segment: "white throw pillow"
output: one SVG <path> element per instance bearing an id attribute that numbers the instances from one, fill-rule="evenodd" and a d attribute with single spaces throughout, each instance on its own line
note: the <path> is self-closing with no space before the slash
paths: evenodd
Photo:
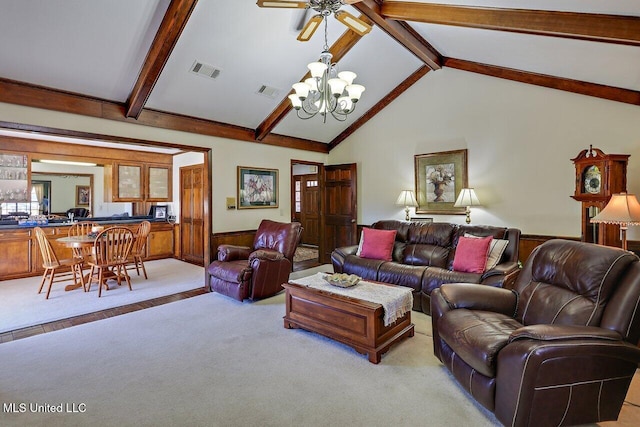
<path id="1" fill-rule="evenodd" d="M 493 239 L 490 246 L 486 264 L 485 271 L 492 269 L 498 264 L 509 242 L 508 240 L 498 239 Z M 465 233 L 464 237 L 477 238 L 481 238 L 478 236 L 472 235 L 468 233 Z"/>

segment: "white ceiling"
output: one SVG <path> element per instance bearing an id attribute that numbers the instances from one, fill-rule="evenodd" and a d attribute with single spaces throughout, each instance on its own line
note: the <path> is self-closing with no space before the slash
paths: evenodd
<path id="1" fill-rule="evenodd" d="M 255 130 L 289 93 L 290 85 L 306 74 L 306 64 L 319 58 L 323 43 L 322 30 L 317 31 L 309 43 L 297 42 L 294 26 L 303 10 L 259 8 L 252 0 L 199 0 L 146 103 L 145 108 L 205 119 Z M 0 78 L 76 93 L 123 104 L 127 102 L 170 0 L 21 0 L 3 2 L 0 14 Z M 597 42 L 574 39 L 423 23 L 408 21 L 409 25 L 435 48 L 441 56 L 640 91 L 640 46 Z M 355 112 L 345 123 L 329 119 L 325 125 L 319 117 L 302 121 L 292 111 L 273 129 L 273 133 L 328 143 L 424 64 L 404 47 L 375 26 L 373 31 L 356 44 L 337 66 L 358 73 L 357 81 L 367 87 Z M 640 16 L 640 1 L 564 0 L 456 0 L 412 1 L 422 3 L 529 9 Z M 188 72 L 196 60 L 222 69 L 218 79 L 212 80 Z M 345 27 L 331 17 L 329 23 L 329 46 L 343 34 Z M 272 99 L 256 93 L 261 84 L 280 89 L 278 96 Z M 357 16 L 360 12 L 349 6 L 344 8 Z"/>

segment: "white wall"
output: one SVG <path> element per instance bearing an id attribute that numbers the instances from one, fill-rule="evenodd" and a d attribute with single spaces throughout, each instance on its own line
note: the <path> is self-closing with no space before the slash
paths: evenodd
<path id="1" fill-rule="evenodd" d="M 483 207 L 472 208 L 472 223 L 518 227 L 526 234 L 580 236 L 580 203 L 570 198 L 574 191 L 575 170 L 571 159 L 591 144 L 609 154 L 630 154 L 628 169 L 628 191 L 640 194 L 640 107 L 446 68 L 428 74 L 369 122 L 330 152 L 329 163 L 358 163 L 358 221 L 362 224 L 370 224 L 379 219 L 404 219 L 404 208 L 393 204 L 402 189 L 414 187 L 414 155 L 467 148 L 469 185 L 475 188 Z M 464 216 L 420 215 L 432 217 L 437 221 L 464 222 Z M 629 231 L 629 238 L 640 239 L 639 231 L 632 227 Z"/>
<path id="2" fill-rule="evenodd" d="M 3 121 L 38 125 L 118 136 L 168 142 L 212 149 L 212 199 L 213 203 L 212 232 L 221 232 L 256 229 L 262 219 L 270 219 L 278 221 L 290 221 L 290 175 L 292 159 L 324 163 L 328 157 L 326 154 L 233 140 L 190 133 L 156 128 L 128 123 L 38 109 L 10 104 L 0 103 L 0 115 Z M 271 208 L 235 210 L 226 210 L 225 197 L 236 197 L 236 166 L 244 166 L 279 169 L 279 208 Z M 172 212 L 176 212 L 178 198 L 172 205 Z M 180 185 L 176 182 L 174 173 L 174 189 Z M 103 179 L 96 176 L 96 180 Z"/>

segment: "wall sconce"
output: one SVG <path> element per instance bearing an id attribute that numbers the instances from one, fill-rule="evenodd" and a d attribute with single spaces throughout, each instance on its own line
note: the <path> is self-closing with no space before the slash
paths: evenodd
<path id="1" fill-rule="evenodd" d="M 405 212 L 406 216 L 405 220 L 410 221 L 409 210 L 410 207 L 417 207 L 418 205 L 413 191 L 409 190 L 402 190 L 400 194 L 395 203 L 397 205 L 405 206 Z"/>
<path id="2" fill-rule="evenodd" d="M 628 194 L 624 193 L 613 194 L 608 203 L 602 211 L 591 219 L 591 223 L 599 223 L 620 225 L 620 236 L 622 243 L 622 249 L 627 250 L 626 232 L 629 225 L 640 225 L 640 204 L 634 194 Z"/>
<path id="3" fill-rule="evenodd" d="M 470 216 L 470 206 L 479 206 L 481 205 L 477 197 L 473 188 L 462 188 L 454 204 L 454 207 L 466 207 L 466 222 L 468 225 L 471 221 Z"/>

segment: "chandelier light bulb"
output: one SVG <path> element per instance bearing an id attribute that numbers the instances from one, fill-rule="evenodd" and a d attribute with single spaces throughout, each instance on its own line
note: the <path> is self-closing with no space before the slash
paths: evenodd
<path id="1" fill-rule="evenodd" d="M 293 84 L 292 87 L 295 91 L 298 98 L 302 101 L 307 98 L 310 88 L 308 84 L 301 82 L 300 82 Z"/>
<path id="2" fill-rule="evenodd" d="M 305 79 L 304 83 L 308 85 L 310 87 L 310 91 L 314 92 L 318 92 L 318 84 L 317 86 L 318 80 L 315 78 L 312 77 Z"/>
<path id="3" fill-rule="evenodd" d="M 312 77 L 319 78 L 321 78 L 324 74 L 328 67 L 328 65 L 322 62 L 313 62 L 307 65 Z"/>
<path id="4" fill-rule="evenodd" d="M 362 94 L 365 90 L 365 87 L 361 85 L 357 84 L 351 84 L 346 87 L 347 93 L 348 91 L 349 96 L 353 102 L 357 102 L 360 98 Z"/>
<path id="5" fill-rule="evenodd" d="M 290 100 L 294 109 L 299 110 L 302 106 L 302 102 L 299 97 L 295 94 L 292 94 L 287 97 L 290 99 Z"/>
<path id="6" fill-rule="evenodd" d="M 328 80 L 328 83 L 330 87 L 332 95 L 337 98 L 342 95 L 346 86 L 347 86 L 347 82 L 346 81 L 339 78 L 333 78 Z"/>
<path id="7" fill-rule="evenodd" d="M 339 78 L 347 82 L 347 85 L 351 85 L 357 76 L 356 73 L 349 71 L 343 71 L 338 73 L 338 78 Z"/>

